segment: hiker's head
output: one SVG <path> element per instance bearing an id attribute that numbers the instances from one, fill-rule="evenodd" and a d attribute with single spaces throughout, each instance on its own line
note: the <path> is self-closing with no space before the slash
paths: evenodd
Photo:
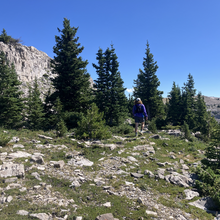
<path id="1" fill-rule="evenodd" d="M 136 104 L 143 104 L 140 98 L 136 98 L 135 103 Z"/>

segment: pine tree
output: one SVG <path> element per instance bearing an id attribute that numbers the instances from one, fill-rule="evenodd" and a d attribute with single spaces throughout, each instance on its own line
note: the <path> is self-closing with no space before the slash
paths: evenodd
<path id="1" fill-rule="evenodd" d="M 156 116 L 160 116 L 164 114 L 164 107 L 162 99 L 162 96 L 163 92 L 158 90 L 160 83 L 156 75 L 156 72 L 158 68 L 157 63 L 158 62 L 154 62 L 153 55 L 154 54 L 150 53 L 149 43 L 147 41 L 147 48 L 145 54 L 146 54 L 146 58 L 144 58 L 143 64 L 144 70 L 139 69 L 139 72 L 137 80 L 134 80 L 135 87 L 134 88 L 134 96 L 137 97 L 141 98 L 141 99 L 143 103 L 146 107 L 148 115 L 149 120 L 150 119 Z"/>
<path id="2" fill-rule="evenodd" d="M 95 83 L 94 86 L 95 99 L 94 100 L 99 109 L 100 112 L 104 112 L 106 109 L 106 95 L 108 79 L 107 80 L 105 69 L 105 57 L 103 53 L 103 50 L 100 48 L 98 51 L 96 59 L 98 60 L 98 65 L 94 64 L 94 63 L 92 64 L 95 69 L 98 76 L 97 80 L 94 80 Z"/>
<path id="3" fill-rule="evenodd" d="M 22 120 L 23 115 L 22 114 L 24 107 L 23 98 L 22 100 L 21 95 L 23 94 L 19 89 L 19 85 L 20 87 L 21 83 L 18 79 L 18 77 L 13 64 L 11 66 L 6 60 L 6 58 L 4 52 L 1 52 L 0 55 L 0 126 L 10 127 L 14 127 L 19 126 Z"/>
<path id="4" fill-rule="evenodd" d="M 3 28 L 2 34 L 0 36 L 0 42 L 2 42 L 6 44 L 10 44 L 8 43 L 13 44 L 21 43 L 21 40 L 19 39 L 15 39 L 8 35 L 7 34 L 6 30 L 4 29 Z"/>
<path id="5" fill-rule="evenodd" d="M 67 132 L 67 128 L 65 123 L 63 119 L 63 115 L 62 110 L 63 107 L 59 97 L 58 96 L 55 102 L 53 119 L 54 119 L 53 123 L 55 123 L 56 127 L 56 131 L 58 136 L 62 137 Z"/>
<path id="6" fill-rule="evenodd" d="M 53 72 L 56 76 L 53 81 L 54 86 L 57 91 L 50 97 L 54 101 L 58 96 L 63 106 L 63 111 L 74 112 L 85 112 L 91 99 L 91 92 L 89 78 L 90 80 L 90 75 L 86 71 L 86 67 L 89 61 L 83 61 L 79 54 L 83 51 L 84 47 L 80 47 L 80 43 L 77 42 L 79 38 L 75 36 L 78 29 L 74 27 L 70 27 L 70 20 L 65 18 L 63 24 L 64 27 L 63 30 L 58 29 L 62 36 L 55 36 L 56 44 L 53 48 L 53 50 L 56 55 L 52 61 Z"/>
<path id="7" fill-rule="evenodd" d="M 98 61 L 98 65 L 93 64 L 94 68 L 95 68 L 98 75 L 98 79 L 96 80 L 95 89 L 96 87 L 95 94 L 95 100 L 96 104 L 100 110 L 100 112 L 104 112 L 104 117 L 108 125 L 112 126 L 113 125 L 118 125 L 122 119 L 124 119 L 127 114 L 127 100 L 124 92 L 126 90 L 123 86 L 123 81 L 118 70 L 119 64 L 117 60 L 118 58 L 112 44 L 111 49 L 107 48 L 104 54 L 100 48 L 98 52 L 96 58 Z"/>
<path id="8" fill-rule="evenodd" d="M 175 84 L 175 82 L 173 82 L 173 86 L 171 91 L 168 96 L 169 100 L 168 105 L 168 111 L 167 115 L 168 121 L 173 123 L 174 126 L 180 124 L 181 120 L 181 101 L 181 92 L 180 87 Z"/>
<path id="9" fill-rule="evenodd" d="M 33 88 L 30 85 L 29 88 L 29 94 L 27 100 L 27 111 L 28 125 L 31 129 L 35 130 L 39 130 L 44 129 L 44 123 L 45 119 L 44 117 L 45 115 L 44 110 L 44 106 L 42 101 L 40 97 L 40 91 L 38 87 L 37 77 L 34 81 Z"/>
<path id="10" fill-rule="evenodd" d="M 194 89 L 194 80 L 192 75 L 190 74 L 189 73 L 187 83 L 184 83 L 184 85 L 182 95 L 182 124 L 185 120 L 189 127 L 190 130 L 194 129 L 196 121 L 195 118 L 195 101 L 196 89 Z"/>

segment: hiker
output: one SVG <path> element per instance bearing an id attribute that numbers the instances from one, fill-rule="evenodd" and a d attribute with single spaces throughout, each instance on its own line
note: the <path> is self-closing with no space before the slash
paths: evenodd
<path id="1" fill-rule="evenodd" d="M 141 124 L 141 129 L 140 133 L 142 134 L 145 122 L 145 118 L 147 121 L 148 117 L 145 107 L 142 102 L 140 98 L 138 98 L 135 100 L 135 104 L 133 108 L 132 112 L 135 118 L 135 134 L 137 137 L 138 126 L 140 122 Z"/>

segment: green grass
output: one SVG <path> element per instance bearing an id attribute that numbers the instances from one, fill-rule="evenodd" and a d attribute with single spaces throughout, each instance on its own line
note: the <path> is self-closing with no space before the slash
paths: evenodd
<path id="1" fill-rule="evenodd" d="M 48 213 L 53 213 L 57 216 L 63 217 L 64 215 L 60 209 L 68 209 L 68 219 L 74 219 L 75 216 L 83 216 L 83 219 L 95 219 L 98 215 L 106 213 L 112 213 L 115 218 L 121 219 L 142 219 L 153 219 L 153 216 L 148 215 L 144 212 L 149 208 L 141 204 L 138 204 L 136 200 L 131 200 L 126 197 L 114 196 L 107 193 L 100 187 L 89 184 L 94 184 L 93 180 L 102 168 L 101 162 L 98 160 L 104 157 L 109 160 L 111 157 L 126 158 L 131 155 L 138 160 L 139 167 L 133 162 L 128 163 L 118 168 L 115 163 L 116 169 L 121 169 L 127 172 L 139 172 L 143 173 L 147 169 L 155 173 L 158 168 L 157 161 L 153 161 L 143 155 L 143 151 L 134 151 L 134 146 L 146 144 L 150 142 L 154 142 L 155 155 L 151 155 L 152 158 L 156 158 L 159 162 L 166 162 L 173 163 L 181 159 L 185 160 L 185 164 L 192 163 L 201 160 L 204 156 L 199 153 L 198 150 L 205 150 L 207 144 L 194 139 L 191 143 L 179 138 L 169 136 L 165 133 L 158 133 L 165 138 L 169 138 L 169 140 L 153 139 L 148 138 L 153 134 L 144 133 L 145 139 L 138 139 L 134 140 L 134 128 L 132 128 L 130 133 L 124 134 L 116 134 L 127 138 L 123 148 L 118 148 L 112 151 L 107 147 L 102 147 L 98 145 L 94 145 L 88 148 L 83 144 L 78 144 L 70 139 L 74 137 L 56 137 L 55 131 L 30 131 L 22 128 L 21 131 L 9 130 L 9 135 L 19 137 L 20 139 L 19 144 L 25 145 L 25 151 L 29 153 L 40 152 L 44 155 L 44 160 L 46 164 L 51 160 L 56 161 L 62 160 L 66 163 L 70 160 L 66 158 L 66 153 L 71 153 L 75 151 L 81 152 L 82 156 L 95 163 L 90 167 L 69 167 L 68 173 L 74 172 L 75 169 L 80 169 L 82 173 L 86 174 L 92 172 L 93 177 L 80 185 L 82 186 L 75 188 L 69 188 L 72 182 L 57 175 L 56 172 L 52 173 L 46 170 L 42 171 L 35 168 L 25 172 L 25 179 L 16 181 L 21 181 L 23 186 L 30 190 L 36 185 L 40 185 L 43 182 L 49 185 L 53 185 L 50 189 L 52 193 L 57 193 L 65 199 L 73 199 L 78 207 L 76 211 L 72 204 L 67 207 L 62 207 L 52 204 L 45 206 L 29 203 L 33 202 L 26 197 L 28 192 L 20 192 L 19 189 L 12 189 L 5 191 L 6 196 L 13 195 L 13 201 L 6 206 L 1 204 L 2 211 L 0 211 L 0 219 L 19 219 L 32 219 L 26 216 L 17 216 L 16 211 L 23 209 L 33 213 L 37 213 L 41 212 Z M 124 186 L 126 181 L 132 182 L 144 192 L 150 191 L 153 195 L 156 203 L 173 208 L 177 208 L 191 214 L 193 219 L 213 219 L 212 215 L 192 206 L 188 205 L 188 201 L 184 200 L 185 197 L 184 188 L 169 183 L 164 180 L 156 180 L 145 175 L 143 178 L 135 179 L 129 175 L 119 175 L 115 178 L 110 175 L 101 175 L 106 185 L 111 185 L 115 191 L 120 191 L 122 186 Z M 55 145 L 64 145 L 68 148 L 59 150 L 55 147 L 49 149 L 45 148 L 36 149 L 36 144 L 28 142 L 34 139 L 42 141 L 40 144 L 49 143 Z M 13 162 L 25 164 L 25 169 L 35 164 L 29 161 L 25 162 L 26 158 L 18 158 Z M 6 152 L 10 153 L 14 143 L 0 149 L 1 152 Z M 38 180 L 30 174 L 34 172 L 39 172 L 42 182 Z M 39 138 L 38 133 L 53 138 L 53 140 L 47 140 Z M 102 141 L 104 144 L 122 141 L 111 138 L 112 139 Z M 4 188 L 9 184 L 3 183 L 3 178 L 0 178 L 0 187 Z M 107 202 L 111 202 L 112 207 L 106 208 L 101 205 Z M 170 152 L 174 153 L 176 159 L 170 158 Z M 118 154 L 120 149 L 124 149 L 124 153 Z M 168 165 L 160 168 L 174 167 L 172 165 Z M 126 125 L 120 129 L 127 129 Z M 114 167 L 114 160 L 110 166 Z M 132 155 L 134 153 L 139 153 L 139 155 Z M 58 171 L 65 172 L 65 170 L 59 170 Z M 20 149 L 13 149 L 15 151 Z"/>

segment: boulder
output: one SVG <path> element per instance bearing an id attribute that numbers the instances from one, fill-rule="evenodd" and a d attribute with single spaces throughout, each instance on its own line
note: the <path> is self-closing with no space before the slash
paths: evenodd
<path id="1" fill-rule="evenodd" d="M 6 157 L 11 158 L 13 159 L 16 158 L 31 157 L 32 155 L 26 152 L 22 151 L 16 151 L 18 152 L 11 153 Z"/>
<path id="2" fill-rule="evenodd" d="M 95 220 L 115 220 L 115 219 L 112 214 L 113 213 L 106 213 L 108 214 L 104 214 L 97 216 Z"/>
<path id="3" fill-rule="evenodd" d="M 172 174 L 165 176 L 165 178 L 164 179 L 169 182 L 182 187 L 189 187 L 194 185 L 194 181 L 190 178 L 180 174 L 176 172 L 172 172 Z"/>
<path id="4" fill-rule="evenodd" d="M 216 212 L 216 211 L 212 211 L 210 210 L 215 210 L 215 209 L 217 210 L 219 207 L 216 205 L 211 197 L 206 197 L 202 198 L 196 201 L 189 203 L 191 205 L 206 211 L 211 212 L 215 214 Z"/>
<path id="5" fill-rule="evenodd" d="M 195 191 L 189 190 L 191 189 L 188 189 L 184 190 L 184 192 L 186 196 L 186 200 L 190 200 L 197 196 L 199 196 L 199 193 Z"/>
<path id="6" fill-rule="evenodd" d="M 14 176 L 19 177 L 24 177 L 25 173 L 24 169 L 24 165 L 22 164 L 5 163 L 2 165 L 0 165 L 0 177 L 1 177 L 5 178 Z"/>
<path id="7" fill-rule="evenodd" d="M 39 213 L 35 214 L 30 214 L 31 217 L 33 217 L 37 218 L 41 220 L 50 220 L 51 219 L 50 216 L 45 213 Z"/>
<path id="8" fill-rule="evenodd" d="M 40 164 L 44 164 L 44 161 L 42 156 L 40 155 L 33 155 L 30 160 L 30 161 Z"/>

